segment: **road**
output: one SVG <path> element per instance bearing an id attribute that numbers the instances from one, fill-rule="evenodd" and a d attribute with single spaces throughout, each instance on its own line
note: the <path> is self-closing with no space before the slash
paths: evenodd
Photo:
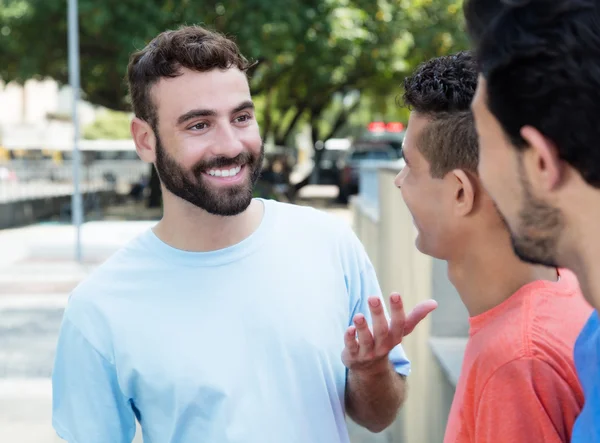
<path id="1" fill-rule="evenodd" d="M 64 307 L 70 290 L 121 245 L 154 223 L 150 222 L 93 222 L 85 224 L 82 230 L 82 239 L 84 247 L 84 264 L 72 262 L 74 233 L 70 226 L 56 225 L 42 225 L 11 230 L 0 231 L 0 442 L 31 443 L 56 443 L 62 441 L 55 434 L 51 426 L 51 389 L 50 378 L 57 335 Z M 309 204 L 316 193 L 315 207 L 326 207 L 333 189 L 309 188 L 300 195 L 300 204 Z M 385 434 L 374 435 L 349 422 L 353 443 L 382 443 L 391 441 Z M 349 210 L 335 205 L 328 210 L 350 222 Z M 135 443 L 142 442 L 139 431 Z"/>

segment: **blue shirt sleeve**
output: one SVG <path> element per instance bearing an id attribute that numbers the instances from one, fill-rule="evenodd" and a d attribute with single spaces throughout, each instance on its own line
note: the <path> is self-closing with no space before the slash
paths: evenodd
<path id="1" fill-rule="evenodd" d="M 377 296 L 382 300 L 382 304 L 387 318 L 390 319 L 387 309 L 376 274 L 375 270 L 363 246 L 353 232 L 349 233 L 350 239 L 348 242 L 350 249 L 345 251 L 346 258 L 345 262 L 346 274 L 346 282 L 349 293 L 351 304 L 351 313 L 348 325 L 352 324 L 353 317 L 358 313 L 362 313 L 365 317 L 372 331 L 372 319 L 368 303 L 369 296 Z M 411 366 L 402 346 L 398 344 L 390 353 L 389 357 L 397 372 L 405 376 L 409 376 Z"/>
<path id="2" fill-rule="evenodd" d="M 70 443 L 131 443 L 135 435 L 135 416 L 130 402 L 122 393 L 118 383 L 115 365 L 98 352 L 65 314 L 59 336 L 52 377 L 53 403 L 53 426 L 59 436 Z"/>

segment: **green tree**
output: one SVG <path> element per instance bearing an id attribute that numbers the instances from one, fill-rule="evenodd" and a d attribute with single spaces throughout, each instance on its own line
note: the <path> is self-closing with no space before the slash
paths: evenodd
<path id="1" fill-rule="evenodd" d="M 124 78 L 130 52 L 142 47 L 160 31 L 192 23 L 204 24 L 235 38 L 244 54 L 258 63 L 251 74 L 251 87 L 256 100 L 263 137 L 272 136 L 277 144 L 285 145 L 302 124 L 311 124 L 313 141 L 326 139 L 350 127 L 363 124 L 374 116 L 394 116 L 404 112 L 397 109 L 394 99 L 400 93 L 403 76 L 426 58 L 466 47 L 466 39 L 462 30 L 461 0 L 248 0 L 241 2 L 174 0 L 102 0 L 79 0 L 82 96 L 93 103 L 118 111 L 129 111 Z M 0 0 L 0 78 L 7 81 L 49 76 L 63 83 L 68 80 L 67 53 L 67 2 L 63 0 Z"/>
<path id="2" fill-rule="evenodd" d="M 83 131 L 83 138 L 91 140 L 121 140 L 130 138 L 130 125 L 131 117 L 129 113 L 109 110 L 108 109 L 99 112 L 94 122 L 86 126 Z"/>
<path id="3" fill-rule="evenodd" d="M 315 138 L 325 138 L 343 125 L 347 118 L 361 103 L 341 100 L 345 95 L 360 92 L 360 97 L 375 96 L 375 105 L 384 105 L 391 90 L 397 89 L 403 75 L 419 61 L 465 46 L 466 42 L 461 29 L 460 3 L 455 0 L 255 0 L 225 4 L 221 1 L 166 0 L 151 2 L 143 0 L 103 0 L 79 0 L 82 88 L 88 101 L 116 110 L 129 110 L 124 77 L 129 54 L 162 30 L 176 27 L 184 23 L 204 23 L 235 38 L 245 55 L 259 62 L 252 77 L 253 94 L 264 96 L 263 134 L 272 133 L 278 143 L 283 144 L 299 122 L 321 122 L 324 113 L 329 112 L 332 123 L 314 131 Z M 28 78 L 50 76 L 62 82 L 68 81 L 66 3 L 62 0 L 0 0 L 0 78 L 21 81 Z M 349 109 L 339 103 L 352 103 Z"/>

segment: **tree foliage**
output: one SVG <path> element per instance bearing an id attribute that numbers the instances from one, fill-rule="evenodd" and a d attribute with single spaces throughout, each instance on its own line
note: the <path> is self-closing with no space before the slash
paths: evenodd
<path id="1" fill-rule="evenodd" d="M 83 129 L 83 138 L 91 140 L 119 140 L 128 139 L 130 136 L 130 127 L 131 115 L 128 113 L 106 109 L 99 112 L 95 120 Z"/>
<path id="2" fill-rule="evenodd" d="M 301 123 L 311 123 L 314 139 L 325 139 L 352 123 L 361 124 L 376 116 L 387 117 L 397 112 L 393 99 L 399 94 L 403 76 L 418 63 L 430 57 L 464 48 L 467 42 L 462 29 L 460 0 L 247 0 L 238 2 L 177 0 L 79 0 L 81 78 L 84 97 L 94 104 L 121 111 L 129 109 L 124 78 L 130 53 L 142 47 L 159 32 L 186 24 L 203 24 L 235 38 L 244 54 L 259 63 L 251 76 L 251 85 L 258 104 L 260 121 L 264 137 L 271 135 L 277 144 L 285 144 Z M 0 78 L 8 81 L 50 76 L 61 82 L 68 82 L 67 47 L 67 2 L 63 0 L 0 0 Z"/>

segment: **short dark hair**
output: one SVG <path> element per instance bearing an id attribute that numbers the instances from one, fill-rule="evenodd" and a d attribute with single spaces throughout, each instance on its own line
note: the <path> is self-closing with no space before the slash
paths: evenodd
<path id="1" fill-rule="evenodd" d="M 175 30 L 171 30 L 163 32 L 157 36 L 143 49 L 132 54 L 129 62 L 127 75 L 130 97 L 134 114 L 155 127 L 157 123 L 156 107 L 152 100 L 150 92 L 152 86 L 162 78 L 172 78 L 181 75 L 182 67 L 199 72 L 206 72 L 215 69 L 228 69 L 234 67 L 246 72 L 252 65 L 240 52 L 236 44 L 230 39 L 219 33 L 197 26 L 185 26 Z"/>
<path id="2" fill-rule="evenodd" d="M 521 127 L 528 125 L 533 126 L 556 145 L 560 158 L 572 165 L 590 185 L 600 188 L 600 126 L 597 120 L 600 113 L 600 2 L 593 0 L 467 0 L 464 10 L 468 31 L 477 48 L 477 58 L 487 85 L 487 103 L 491 112 L 498 120 L 507 136 L 520 152 L 528 147 L 520 133 Z"/>
<path id="3" fill-rule="evenodd" d="M 470 107 L 476 89 L 478 73 L 476 60 L 470 51 L 462 51 L 455 54 L 435 58 L 421 64 L 412 75 L 405 79 L 403 101 L 411 110 L 428 117 L 432 120 L 417 142 L 417 147 L 429 163 L 431 176 L 438 178 L 443 177 L 453 169 L 462 169 L 476 174 L 478 161 L 478 140 Z"/>

